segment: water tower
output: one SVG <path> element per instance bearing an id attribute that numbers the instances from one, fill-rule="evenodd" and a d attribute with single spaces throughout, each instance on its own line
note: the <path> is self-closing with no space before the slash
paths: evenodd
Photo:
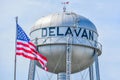
<path id="1" fill-rule="evenodd" d="M 93 70 L 91 65 L 92 65 L 95 60 L 95 63 L 97 80 L 100 80 L 99 75 L 98 56 L 102 53 L 101 49 L 102 47 L 98 42 L 98 35 L 97 30 L 94 24 L 88 19 L 73 12 L 63 12 L 61 13 L 57 13 L 46 16 L 39 19 L 32 28 L 30 33 L 31 39 L 33 42 L 37 43 L 38 49 L 38 51 L 42 54 L 47 57 L 48 61 L 47 67 L 48 67 L 49 72 L 55 73 L 58 74 L 58 80 L 70 80 L 70 74 L 72 74 L 83 70 L 89 67 L 90 73 L 90 80 L 93 80 Z M 41 67 L 42 66 L 38 63 L 37 62 L 37 66 Z M 30 74 L 30 71 L 29 72 Z"/>

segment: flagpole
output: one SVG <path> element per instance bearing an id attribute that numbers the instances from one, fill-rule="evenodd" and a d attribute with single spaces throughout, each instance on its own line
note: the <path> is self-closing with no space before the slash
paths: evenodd
<path id="1" fill-rule="evenodd" d="M 16 48 L 17 36 L 17 27 L 18 21 L 18 17 L 14 18 L 16 19 L 16 31 L 15 44 L 15 54 L 14 67 L 14 80 L 16 80 L 16 59 L 17 61 L 16 54 Z"/>

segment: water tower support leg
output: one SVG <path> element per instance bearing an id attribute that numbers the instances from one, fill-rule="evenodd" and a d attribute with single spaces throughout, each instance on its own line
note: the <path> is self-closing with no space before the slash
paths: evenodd
<path id="1" fill-rule="evenodd" d="M 66 73 L 58 73 L 57 78 L 57 80 L 66 80 Z"/>
<path id="2" fill-rule="evenodd" d="M 100 78 L 99 67 L 98 56 L 96 52 L 95 53 L 94 55 L 95 63 L 96 75 L 96 80 L 100 80 Z"/>
<path id="3" fill-rule="evenodd" d="M 29 71 L 28 76 L 28 80 L 34 80 L 35 74 L 36 62 L 37 61 L 31 60 L 29 66 Z"/>
<path id="4" fill-rule="evenodd" d="M 89 74 L 90 80 L 94 80 L 93 71 L 93 64 L 89 66 Z"/>

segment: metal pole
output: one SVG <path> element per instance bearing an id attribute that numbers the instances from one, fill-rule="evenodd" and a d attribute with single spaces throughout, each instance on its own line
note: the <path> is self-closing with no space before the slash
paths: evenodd
<path id="1" fill-rule="evenodd" d="M 66 60 L 66 80 L 70 80 L 71 68 L 71 59 L 72 49 L 72 45 L 70 45 L 73 43 L 71 41 L 73 40 L 70 41 L 70 34 L 69 37 L 67 39 L 67 47 Z M 70 42 L 72 43 L 70 44 L 69 42 Z"/>
<path id="2" fill-rule="evenodd" d="M 94 54 L 95 65 L 96 71 L 96 80 L 100 80 L 100 78 L 99 67 L 98 56 L 96 52 L 96 51 L 95 49 Z"/>
<path id="3" fill-rule="evenodd" d="M 14 80 L 16 80 L 16 60 L 17 62 L 16 52 L 17 40 L 17 29 L 18 21 L 18 17 L 16 17 L 16 33 L 15 46 L 15 54 L 14 67 Z"/>
<path id="4" fill-rule="evenodd" d="M 37 61 L 31 60 L 29 65 L 29 69 L 28 80 L 34 80 L 35 74 L 36 62 Z"/>
<path id="5" fill-rule="evenodd" d="M 35 73 L 36 65 L 36 61 L 35 60 L 31 60 L 30 62 L 29 69 L 28 80 L 34 80 L 35 78 Z M 38 39 L 36 37 L 35 41 L 36 47 L 37 45 L 37 41 Z M 37 50 L 38 52 L 38 48 L 37 46 Z"/>
<path id="6" fill-rule="evenodd" d="M 66 73 L 58 73 L 57 78 L 57 80 L 66 80 Z"/>
<path id="7" fill-rule="evenodd" d="M 90 80 L 94 80 L 93 71 L 93 64 L 89 66 L 89 74 Z"/>

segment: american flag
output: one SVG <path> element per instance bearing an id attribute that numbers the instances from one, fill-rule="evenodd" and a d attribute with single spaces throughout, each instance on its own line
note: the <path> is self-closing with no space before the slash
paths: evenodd
<path id="1" fill-rule="evenodd" d="M 42 68 L 45 68 L 43 69 L 47 70 L 46 63 L 47 65 L 47 58 L 38 52 L 36 46 L 31 42 L 29 38 L 19 25 L 17 23 L 17 35 L 16 48 L 16 55 L 18 55 L 22 56 L 31 60 L 36 60 L 41 64 Z"/>

